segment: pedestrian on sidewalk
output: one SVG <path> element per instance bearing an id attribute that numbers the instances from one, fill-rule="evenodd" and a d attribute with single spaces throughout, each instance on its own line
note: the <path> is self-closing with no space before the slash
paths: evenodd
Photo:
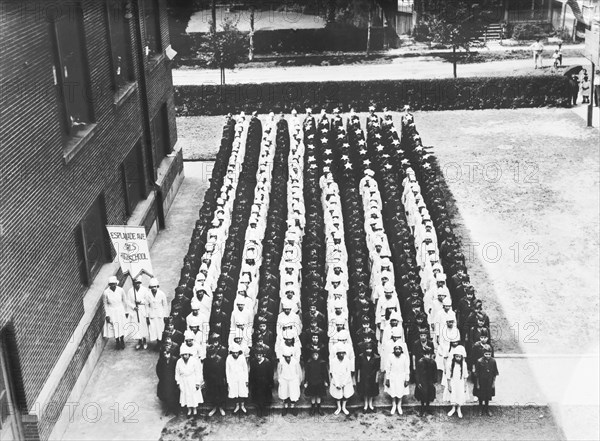
<path id="1" fill-rule="evenodd" d="M 177 362 L 175 374 L 175 378 L 180 390 L 180 405 L 187 408 L 187 416 L 196 415 L 198 405 L 204 402 L 201 389 L 202 383 L 202 377 L 201 364 L 193 348 L 186 344 L 181 347 L 180 352 L 180 358 Z"/>
<path id="2" fill-rule="evenodd" d="M 532 51 L 534 66 L 535 69 L 539 68 L 538 67 L 538 61 L 539 63 L 539 67 L 542 68 L 543 67 L 542 56 L 544 47 L 543 46 L 539 38 L 538 38 L 535 43 L 534 43 L 529 47 Z"/>
<path id="3" fill-rule="evenodd" d="M 133 287 L 129 289 L 125 298 L 126 311 L 125 312 L 129 327 L 132 328 L 131 337 L 138 340 L 135 350 L 143 349 L 147 349 L 148 325 L 146 320 L 147 314 L 146 303 L 148 296 L 148 290 L 142 284 L 142 277 L 138 276 L 133 281 Z"/>
<path id="4" fill-rule="evenodd" d="M 336 400 L 337 408 L 334 414 L 338 415 L 342 410 L 345 415 L 350 415 L 346 407 L 347 400 L 354 394 L 353 376 L 354 367 L 346 355 L 346 349 L 345 345 L 339 343 L 334 346 L 333 351 L 336 356 L 330 359 L 330 395 Z"/>
<path id="5" fill-rule="evenodd" d="M 392 399 L 392 406 L 390 412 L 392 416 L 397 411 L 399 415 L 403 414 L 401 404 L 403 396 L 408 395 L 409 389 L 410 369 L 408 355 L 404 350 L 403 345 L 398 344 L 393 347 L 393 353 L 388 357 L 387 364 L 385 371 L 386 379 L 385 381 L 386 391 Z"/>
<path id="6" fill-rule="evenodd" d="M 321 409 L 321 400 L 326 394 L 327 388 L 329 384 L 328 379 L 327 365 L 325 361 L 321 356 L 319 351 L 313 351 L 311 357 L 311 359 L 306 362 L 305 369 L 305 381 L 304 386 L 305 390 L 305 394 L 311 401 L 311 409 L 309 414 L 312 416 L 317 412 L 320 416 L 324 415 Z"/>
<path id="7" fill-rule="evenodd" d="M 435 386 L 437 375 L 437 367 L 433 358 L 434 356 L 434 351 L 432 346 L 430 349 L 423 352 L 421 358 L 416 362 L 415 379 L 416 386 L 414 391 L 415 399 L 421 403 L 419 415 L 423 416 L 425 411 L 431 414 L 430 403 L 436 399 L 436 390 Z"/>
<path id="8" fill-rule="evenodd" d="M 474 395 L 478 397 L 481 416 L 485 412 L 488 416 L 492 416 L 489 408 L 489 402 L 495 395 L 495 379 L 499 374 L 496 362 L 492 355 L 493 351 L 490 345 L 484 345 L 482 349 L 484 355 L 477 361 L 475 369 L 477 374 Z"/>
<path id="9" fill-rule="evenodd" d="M 583 104 L 590 103 L 590 99 L 591 85 L 588 77 L 586 74 L 581 82 L 581 91 L 583 100 L 582 102 Z"/>
<path id="10" fill-rule="evenodd" d="M 444 384 L 445 388 L 444 393 L 444 401 L 449 401 L 452 406 L 451 410 L 447 413 L 449 417 L 457 413 L 458 417 L 462 418 L 461 406 L 467 401 L 467 379 L 469 374 L 465 359 L 466 357 L 466 352 L 464 347 L 459 345 L 452 350 L 450 354 L 451 361 L 449 362 L 445 377 L 446 381 Z"/>
<path id="11" fill-rule="evenodd" d="M 105 338 L 110 338 L 114 337 L 116 341 L 116 349 L 125 349 L 124 336 L 124 331 L 127 321 L 125 314 L 125 293 L 123 289 L 118 286 L 118 280 L 116 276 L 111 276 L 108 282 L 108 286 L 103 293 L 102 297 L 106 316 L 105 321 L 103 334 Z"/>
<path id="12" fill-rule="evenodd" d="M 242 348 L 238 344 L 234 343 L 230 347 L 228 356 L 226 362 L 226 376 L 229 393 L 228 394 L 229 398 L 235 400 L 236 404 L 233 413 L 237 414 L 240 410 L 244 413 L 248 413 L 245 407 L 245 399 L 248 398 L 248 387 L 249 375 L 248 366 L 245 357 L 241 356 L 242 352 Z"/>
<path id="13" fill-rule="evenodd" d="M 357 382 L 359 395 L 362 395 L 364 400 L 364 412 L 375 411 L 373 403 L 374 397 L 379 395 L 378 373 L 381 367 L 381 359 L 373 350 L 373 346 L 369 345 L 366 348 L 364 353 L 359 356 L 357 370 Z"/>
<path id="14" fill-rule="evenodd" d="M 578 79 L 576 75 L 572 75 L 569 80 L 570 90 L 570 105 L 575 106 L 577 103 L 577 101 L 579 93 L 579 83 Z"/>
<path id="15" fill-rule="evenodd" d="M 594 89 L 593 93 L 595 106 L 598 107 L 600 103 L 600 70 L 597 70 L 595 74 L 594 81 Z"/>
<path id="16" fill-rule="evenodd" d="M 150 292 L 147 296 L 147 300 L 146 301 L 148 314 L 147 323 L 149 327 L 149 340 L 156 342 L 156 348 L 160 348 L 160 340 L 161 340 L 165 325 L 165 319 L 169 314 L 169 309 L 165 293 L 159 289 L 159 282 L 156 278 L 152 278 L 149 283 Z"/>
<path id="17" fill-rule="evenodd" d="M 296 404 L 300 397 L 300 388 L 302 374 L 299 357 L 291 346 L 285 346 L 282 351 L 282 357 L 279 362 L 278 371 L 279 386 L 278 391 L 279 398 L 283 400 L 282 416 L 286 415 L 289 410 L 296 417 L 298 413 Z"/>
<path id="18" fill-rule="evenodd" d="M 156 373 L 158 377 L 157 394 L 158 398 L 165 406 L 165 416 L 166 416 L 172 413 L 178 416 L 179 410 L 179 399 L 180 391 L 175 376 L 177 359 L 172 354 L 169 350 L 165 350 L 161 354 L 156 366 Z"/>

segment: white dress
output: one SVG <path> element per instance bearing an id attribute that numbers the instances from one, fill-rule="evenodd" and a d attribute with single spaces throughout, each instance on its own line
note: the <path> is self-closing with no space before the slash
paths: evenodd
<path id="1" fill-rule="evenodd" d="M 346 355 L 341 362 L 336 356 L 330 360 L 330 372 L 331 378 L 330 389 L 330 393 L 333 398 L 337 400 L 346 399 L 350 398 L 354 394 L 354 390 L 352 378 L 353 365 L 350 362 Z"/>
<path id="2" fill-rule="evenodd" d="M 409 393 L 409 388 L 405 386 L 405 381 L 408 382 L 410 375 L 409 359 L 405 352 L 398 357 L 393 354 L 388 356 L 386 372 L 386 380 L 389 380 L 389 386 L 386 386 L 386 392 L 393 398 L 401 398 Z"/>
<path id="3" fill-rule="evenodd" d="M 203 380 L 200 361 L 195 356 L 190 356 L 187 362 L 181 357 L 177 362 L 176 367 L 175 378 L 180 390 L 180 405 L 183 406 L 193 408 L 204 402 L 201 390 L 196 388 L 196 384 L 202 386 Z"/>
<path id="4" fill-rule="evenodd" d="M 118 338 L 124 336 L 127 321 L 125 315 L 125 293 L 123 289 L 117 286 L 114 292 L 109 287 L 104 291 L 102 296 L 106 317 L 109 317 L 111 324 L 105 321 L 103 333 L 104 337 L 110 338 L 113 337 Z"/>
<path id="5" fill-rule="evenodd" d="M 169 312 L 166 297 L 163 291 L 159 289 L 155 295 L 149 290 L 147 297 L 147 310 L 150 321 L 149 328 L 149 339 L 152 341 L 157 340 L 161 340 L 164 329 L 164 318 L 168 316 Z"/>
<path id="6" fill-rule="evenodd" d="M 463 405 L 467 400 L 466 383 L 468 375 L 468 369 L 465 361 L 463 359 L 462 366 L 462 371 L 459 363 L 454 363 L 454 371 L 450 372 L 452 368 L 452 361 L 448 361 L 448 368 L 446 369 L 442 383 L 444 387 L 443 400 L 448 401 L 452 404 Z M 448 389 L 448 379 L 449 377 L 452 390 L 451 393 Z"/>
<path id="7" fill-rule="evenodd" d="M 248 366 L 245 358 L 242 354 L 236 359 L 230 354 L 226 360 L 226 377 L 228 385 L 229 398 L 248 398 Z"/>
<path id="8" fill-rule="evenodd" d="M 134 291 L 133 287 L 128 290 L 125 298 L 126 308 L 126 312 L 128 315 L 128 323 L 126 332 L 129 338 L 137 339 L 148 338 L 148 326 L 146 321 L 147 315 L 146 305 L 148 290 L 142 286 L 138 291 Z M 133 309 L 136 307 L 136 301 L 142 304 L 137 304 L 138 310 Z"/>

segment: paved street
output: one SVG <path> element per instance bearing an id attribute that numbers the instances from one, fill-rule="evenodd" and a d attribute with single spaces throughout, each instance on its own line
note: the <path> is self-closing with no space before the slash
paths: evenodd
<path id="1" fill-rule="evenodd" d="M 226 71 L 226 84 L 240 84 L 270 82 L 303 82 L 336 81 L 402 79 L 451 78 L 453 74 L 452 69 L 452 64 L 437 58 L 427 56 L 411 58 L 396 58 L 393 64 L 344 65 L 330 66 L 300 66 L 269 68 L 246 68 Z M 458 77 L 497 76 L 520 75 L 538 72 L 533 69 L 531 60 L 514 60 L 492 61 L 484 63 L 460 64 L 457 68 Z M 173 81 L 175 86 L 182 85 L 197 85 L 220 84 L 220 75 L 218 70 L 200 69 L 185 69 L 173 70 Z M 589 61 L 582 57 L 564 58 L 563 65 L 589 65 Z M 549 72 L 548 68 L 543 72 Z"/>

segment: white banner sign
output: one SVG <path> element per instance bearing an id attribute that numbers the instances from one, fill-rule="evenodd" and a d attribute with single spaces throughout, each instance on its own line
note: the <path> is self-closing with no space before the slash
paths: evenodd
<path id="1" fill-rule="evenodd" d="M 117 255 L 121 269 L 125 274 L 129 273 L 133 279 L 143 272 L 152 277 L 154 275 L 151 263 L 147 238 L 144 226 L 107 226 L 106 227 Z"/>

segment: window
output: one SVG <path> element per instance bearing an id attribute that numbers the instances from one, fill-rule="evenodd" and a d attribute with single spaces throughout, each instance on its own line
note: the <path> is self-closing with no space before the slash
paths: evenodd
<path id="1" fill-rule="evenodd" d="M 171 148 L 169 132 L 168 117 L 168 112 L 166 103 L 164 103 L 153 119 L 152 122 L 152 135 L 156 151 L 157 165 L 166 156 L 171 153 Z"/>
<path id="2" fill-rule="evenodd" d="M 100 196 L 90 208 L 80 223 L 75 230 L 75 238 L 78 250 L 78 262 L 82 283 L 87 286 L 91 285 L 94 278 L 104 263 L 106 263 L 109 253 L 107 250 L 107 238 L 105 226 L 106 225 L 104 205 L 102 196 Z"/>
<path id="3" fill-rule="evenodd" d="M 11 366 L 10 362 L 15 360 L 15 354 L 10 352 L 9 348 L 6 329 L 3 329 L 0 333 L 0 439 L 5 440 L 16 440 L 23 439 L 23 430 L 20 423 L 20 411 L 15 395 L 16 391 L 14 386 Z"/>
<path id="4" fill-rule="evenodd" d="M 126 158 L 122 166 L 123 179 L 125 190 L 125 195 L 128 217 L 132 214 L 138 204 L 144 197 L 143 174 L 143 165 L 141 141 L 138 141 Z"/>
<path id="5" fill-rule="evenodd" d="M 160 15 L 159 0 L 144 0 L 144 16 L 146 35 L 146 54 L 150 57 L 157 57 L 162 51 L 160 24 Z"/>
<path id="6" fill-rule="evenodd" d="M 129 21 L 132 17 L 130 0 L 106 0 L 107 22 L 112 58 L 113 83 L 116 91 L 127 84 L 134 81 L 134 71 L 132 61 L 132 51 Z"/>
<path id="7" fill-rule="evenodd" d="M 86 129 L 87 125 L 93 122 L 93 118 L 91 106 L 91 94 L 87 61 L 85 55 L 85 45 L 83 23 L 83 13 L 80 2 L 74 2 L 69 5 L 68 12 L 57 16 L 53 19 L 50 25 L 54 49 L 54 63 L 53 70 L 55 84 L 59 91 L 59 95 L 63 106 L 64 126 L 68 135 L 73 136 Z"/>

